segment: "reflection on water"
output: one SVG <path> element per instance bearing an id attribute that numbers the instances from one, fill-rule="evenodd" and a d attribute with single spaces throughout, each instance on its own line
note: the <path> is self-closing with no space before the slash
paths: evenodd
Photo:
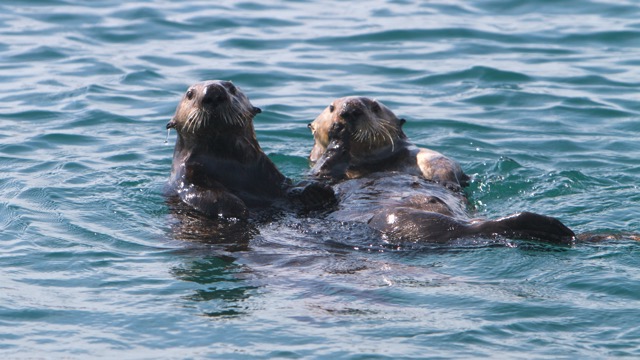
<path id="1" fill-rule="evenodd" d="M 196 283 L 197 287 L 192 294 L 183 297 L 187 304 L 194 304 L 203 315 L 214 318 L 239 316 L 247 314 L 247 309 L 242 303 L 255 293 L 258 287 L 249 285 L 247 280 L 248 274 L 251 270 L 244 266 L 234 263 L 235 259 L 227 256 L 208 256 L 199 259 L 195 259 L 178 267 L 171 268 L 171 274 L 179 280 Z M 207 303 L 202 305 L 198 303 Z"/>
<path id="2" fill-rule="evenodd" d="M 248 250 L 250 241 L 258 234 L 258 231 L 253 223 L 248 221 L 217 219 L 210 219 L 203 215 L 192 209 L 175 196 L 167 197 L 167 204 L 170 210 L 171 216 L 171 234 L 174 239 L 182 241 L 199 243 L 213 246 L 230 252 Z"/>

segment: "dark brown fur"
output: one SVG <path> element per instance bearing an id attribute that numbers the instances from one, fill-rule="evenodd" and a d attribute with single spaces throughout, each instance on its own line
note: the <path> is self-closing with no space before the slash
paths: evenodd
<path id="1" fill-rule="evenodd" d="M 168 129 L 174 128 L 178 134 L 174 151 L 170 183 L 170 191 L 176 194 L 187 204 L 210 217 L 236 218 L 243 219 L 249 217 L 249 208 L 269 206 L 281 200 L 296 200 L 308 207 L 316 206 L 315 201 L 319 192 L 323 201 L 334 195 L 328 187 L 311 185 L 300 189 L 291 185 L 290 181 L 280 172 L 262 150 L 257 141 L 252 118 L 262 110 L 253 106 L 245 95 L 229 81 L 210 80 L 192 85 L 183 96 L 172 119 L 167 125 Z"/>
<path id="2" fill-rule="evenodd" d="M 439 154 L 422 164 L 400 128 L 403 122 L 380 104 L 370 99 L 350 97 L 337 100 L 329 107 L 310 125 L 316 141 L 310 157 L 315 163 L 311 175 L 331 181 L 339 198 L 339 208 L 328 216 L 341 221 L 360 221 L 379 231 L 391 241 L 441 243 L 460 238 L 483 236 L 489 238 L 499 236 L 533 239 L 555 243 L 570 244 L 576 239 L 574 233 L 555 218 L 527 212 L 520 213 L 495 220 L 471 219 L 466 208 L 467 200 L 460 187 L 466 177 L 457 163 Z M 357 136 L 364 128 L 383 129 L 382 133 L 376 134 L 369 130 L 367 136 Z M 384 126 L 371 125 L 366 122 L 387 122 Z"/>
<path id="3" fill-rule="evenodd" d="M 457 162 L 436 151 L 424 148 L 418 148 L 409 141 L 402 129 L 405 120 L 399 118 L 389 109 L 378 101 L 364 97 L 350 96 L 334 100 L 309 126 L 314 136 L 315 143 L 310 155 L 310 161 L 315 162 L 321 158 L 330 142 L 329 131 L 332 125 L 337 122 L 349 123 L 351 127 L 350 140 L 350 161 L 345 172 L 346 178 L 358 178 L 377 171 L 398 171 L 419 175 L 427 179 L 458 188 L 465 186 L 469 179 Z"/>

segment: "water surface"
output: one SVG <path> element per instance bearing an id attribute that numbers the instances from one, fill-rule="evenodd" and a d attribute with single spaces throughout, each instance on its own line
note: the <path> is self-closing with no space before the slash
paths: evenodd
<path id="1" fill-rule="evenodd" d="M 640 233 L 640 143 L 640 5 L 633 1 L 387 1 L 351 2 L 331 1 L 213 2 L 30 0 L 3 2 L 0 6 L 0 221 L 0 354 L 5 358 L 250 358 L 459 358 L 463 357 L 554 358 L 597 358 L 640 355 L 640 247 L 624 233 Z M 362 95 L 376 98 L 407 120 L 405 131 L 416 144 L 438 150 L 459 161 L 473 180 L 468 192 L 479 216 L 498 217 L 525 209 L 557 217 L 578 232 L 622 233 L 620 240 L 558 248 L 519 241 L 462 242 L 443 247 L 407 246 L 397 250 L 378 246 L 375 234 L 357 224 L 333 224 L 287 215 L 274 222 L 216 237 L 216 224 L 172 212 L 162 193 L 168 177 L 175 133 L 165 145 L 164 127 L 189 84 L 208 79 L 233 80 L 263 112 L 254 121 L 262 148 L 288 177 L 301 178 L 313 140 L 306 125 L 337 96 Z M 210 234 L 193 234 L 193 229 L 209 229 Z"/>

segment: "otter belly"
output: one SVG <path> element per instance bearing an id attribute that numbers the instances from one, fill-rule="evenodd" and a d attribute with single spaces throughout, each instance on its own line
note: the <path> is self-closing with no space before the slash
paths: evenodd
<path id="1" fill-rule="evenodd" d="M 340 200 L 337 210 L 327 215 L 331 220 L 361 222 L 382 233 L 390 242 L 408 242 L 443 243 L 460 238 L 485 237 L 489 238 L 502 237 L 529 239 L 559 244 L 571 245 L 575 239 L 575 234 L 555 218 L 528 212 L 524 212 L 493 220 L 485 220 L 471 219 L 467 210 L 467 200 L 463 192 L 456 192 L 418 176 L 396 172 L 380 172 L 358 179 L 347 180 L 335 185 L 334 189 Z"/>
<path id="2" fill-rule="evenodd" d="M 462 193 L 455 193 L 440 185 L 426 180 L 419 176 L 397 172 L 381 172 L 372 174 L 366 177 L 344 181 L 334 186 L 334 190 L 339 199 L 339 208 L 328 216 L 332 219 L 339 221 L 349 221 L 368 222 L 379 213 L 391 209 L 402 207 L 441 214 L 463 220 L 470 220 L 466 207 L 468 202 Z"/>

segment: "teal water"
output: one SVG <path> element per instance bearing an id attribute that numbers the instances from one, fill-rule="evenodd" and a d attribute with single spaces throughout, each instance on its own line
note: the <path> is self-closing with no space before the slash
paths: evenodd
<path id="1" fill-rule="evenodd" d="M 461 358 L 599 358 L 640 355 L 640 245 L 625 233 L 640 233 L 640 19 L 640 4 L 634 1 L 408 1 L 277 1 L 269 2 L 145 1 L 11 0 L 0 3 L 0 314 L 0 357 L 5 358 Z M 311 218 L 287 218 L 220 238 L 194 233 L 189 229 L 215 229 L 216 223 L 185 224 L 185 218 L 171 211 L 161 192 L 169 174 L 175 132 L 165 145 L 165 125 L 189 84 L 208 79 L 233 80 L 263 112 L 254 121 L 262 148 L 288 177 L 301 178 L 313 140 L 306 126 L 334 98 L 349 95 L 374 96 L 408 121 L 405 128 L 412 141 L 457 159 L 474 179 L 468 192 L 479 216 L 498 217 L 525 209 L 558 217 L 577 232 L 620 233 L 620 239 L 559 248 L 518 241 L 457 243 L 450 246 L 389 249 L 373 246 L 375 235 L 351 224 L 322 224 Z"/>

